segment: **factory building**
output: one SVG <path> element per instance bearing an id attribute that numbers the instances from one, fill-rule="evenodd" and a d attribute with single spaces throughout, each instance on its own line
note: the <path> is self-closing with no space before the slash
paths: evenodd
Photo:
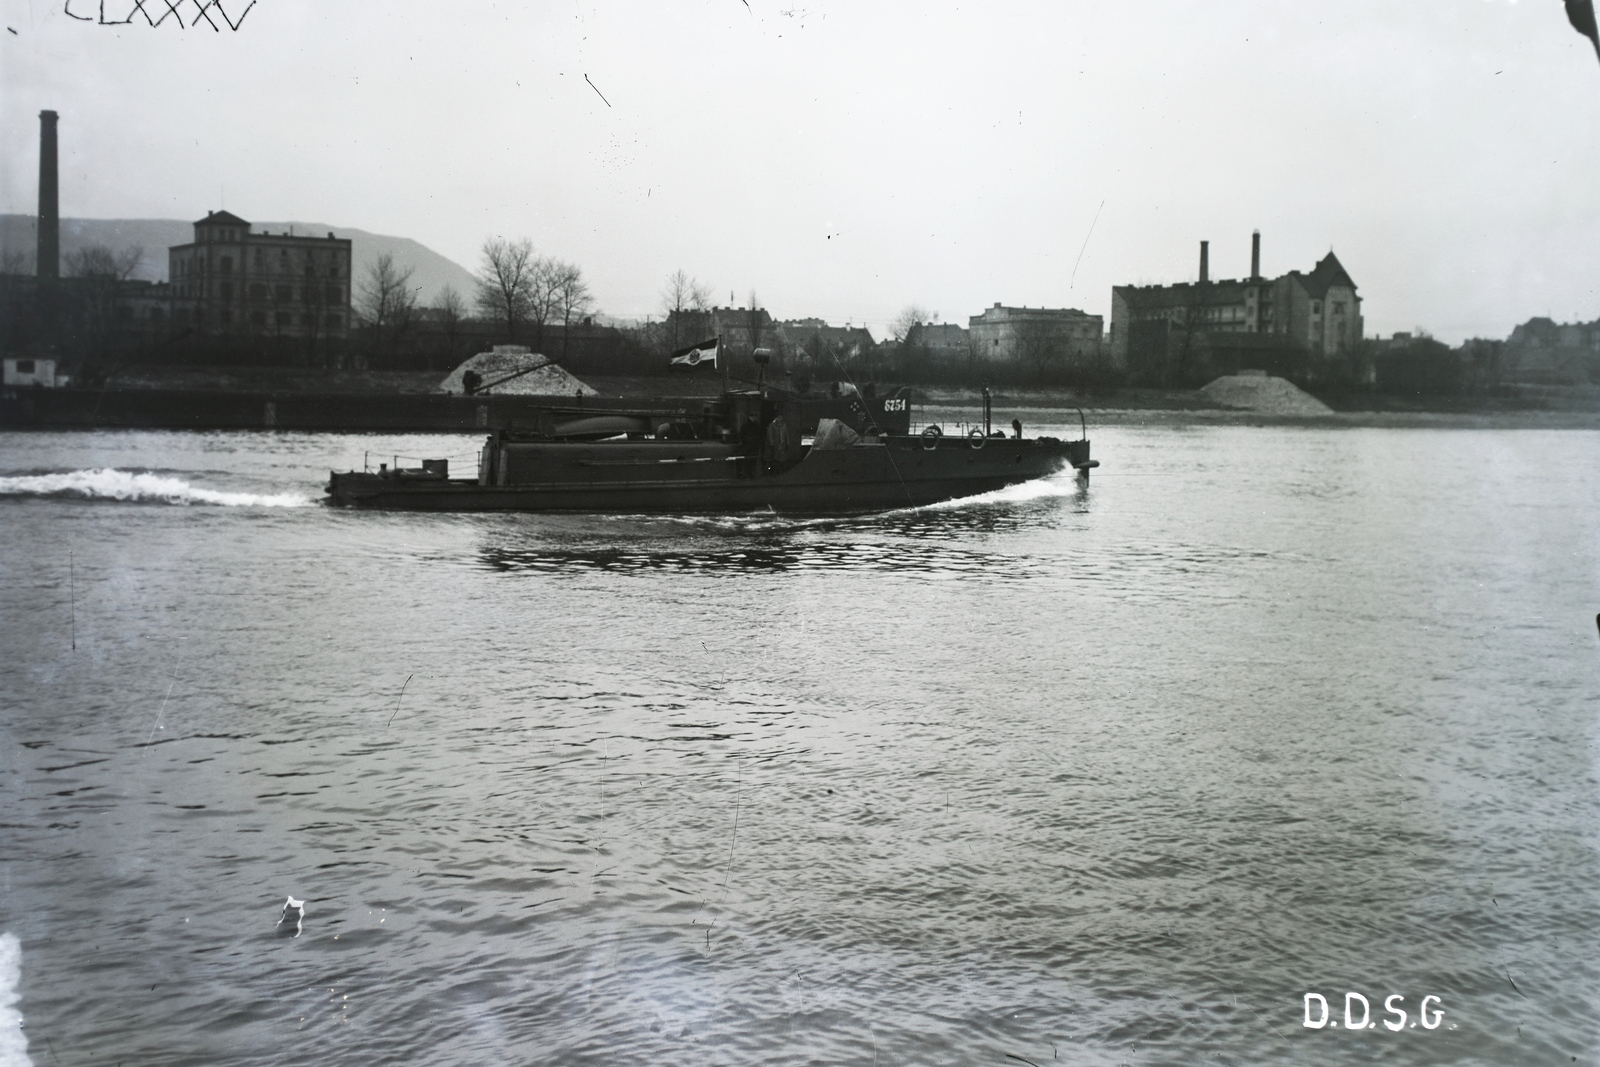
<path id="1" fill-rule="evenodd" d="M 1354 282 L 1332 250 L 1308 272 L 1293 271 L 1272 279 L 1262 276 L 1260 231 L 1253 234 L 1249 277 L 1212 281 L 1209 266 L 1209 242 L 1201 242 L 1198 281 L 1166 285 L 1113 287 L 1110 345 L 1116 364 L 1150 381 L 1204 354 L 1209 370 L 1223 372 L 1264 365 L 1275 371 L 1287 362 L 1297 361 L 1311 367 L 1352 355 L 1362 339 L 1361 299 Z"/>
<path id="2" fill-rule="evenodd" d="M 194 224 L 194 241 L 169 248 L 169 280 L 177 320 L 192 322 L 201 332 L 301 338 L 345 338 L 351 328 L 351 281 L 352 243 L 348 239 L 279 233 L 252 233 L 250 223 L 226 211 L 214 211 Z"/>

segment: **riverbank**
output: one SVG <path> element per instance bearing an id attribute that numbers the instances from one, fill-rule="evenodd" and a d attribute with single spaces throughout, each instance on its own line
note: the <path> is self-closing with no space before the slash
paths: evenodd
<path id="1" fill-rule="evenodd" d="M 271 367 L 141 366 L 121 369 L 115 372 L 104 385 L 110 392 L 123 390 L 240 393 L 359 394 L 426 394 L 434 391 L 449 371 L 342 371 Z"/>
<path id="2" fill-rule="evenodd" d="M 1446 397 L 1416 398 L 1327 394 L 1317 396 L 1333 410 L 1322 415 L 1278 414 L 1221 406 L 1199 391 L 1123 389 L 1084 397 L 1067 390 L 991 390 L 994 422 L 1004 427 L 1015 417 L 1026 423 L 1062 424 L 1076 421 L 1080 410 L 1091 423 L 1133 426 L 1172 426 L 1221 425 L 1497 429 L 1522 428 L 1563 429 L 1600 429 L 1600 397 L 1573 390 L 1541 390 L 1538 394 L 1508 397 Z M 972 421 L 983 404 L 980 391 L 918 388 L 915 421 Z"/>
<path id="3" fill-rule="evenodd" d="M 1083 406 L 1082 410 L 1092 438 L 1096 426 L 1158 427 L 1239 426 L 1372 427 L 1376 429 L 1493 430 L 1600 430 L 1600 411 L 1336 411 L 1318 416 L 1300 416 L 1296 414 L 1262 414 L 1257 411 L 1167 410 L 1160 408 L 1094 408 Z M 998 430 L 1010 427 L 1011 419 L 1020 419 L 1028 435 L 1037 424 L 1075 424 L 1078 420 L 1078 406 L 1007 406 L 997 400 L 994 404 L 994 423 Z M 942 421 L 974 421 L 982 403 L 963 405 L 921 405 L 915 413 L 918 424 Z"/>
<path id="4" fill-rule="evenodd" d="M 1030 436 L 1035 425 L 1076 425 L 1081 409 L 1091 437 L 1097 424 L 1131 427 L 1276 426 L 1418 429 L 1600 429 L 1600 411 L 1557 411 L 1539 410 L 1471 412 L 1387 411 L 1348 411 L 1316 416 L 1273 415 L 1247 411 L 1216 409 L 1184 409 L 1008 404 L 996 399 L 993 404 L 993 421 L 996 429 L 1008 429 L 1012 418 L 1019 418 Z M 981 401 L 975 400 L 960 404 L 919 404 L 914 411 L 914 427 L 933 422 L 975 422 L 981 409 Z"/>
<path id="5" fill-rule="evenodd" d="M 1524 386 L 1497 396 L 1403 397 L 1361 393 L 1320 393 L 1316 396 L 1334 410 L 1324 415 L 1277 414 L 1223 406 L 1200 390 L 1119 389 L 1081 393 L 1065 388 L 997 388 L 990 391 L 997 424 L 1020 418 L 1026 425 L 1074 422 L 1080 409 L 1092 423 L 1124 425 L 1313 425 L 1436 428 L 1600 428 L 1600 389 Z M 341 371 L 283 368 L 231 368 L 152 366 L 121 369 L 74 424 L 79 426 L 136 424 L 141 420 L 113 412 L 143 410 L 155 402 L 152 392 L 208 394 L 225 403 L 229 397 L 256 400 L 263 413 L 250 415 L 252 424 L 290 426 L 279 415 L 322 396 L 328 411 L 318 417 L 315 429 L 336 428 L 326 421 L 354 405 L 364 416 L 346 428 L 363 430 L 374 413 L 356 398 L 387 397 L 389 402 L 439 403 L 448 399 L 434 392 L 445 372 Z M 655 378 L 586 378 L 605 398 L 635 400 L 656 396 L 713 396 L 721 389 L 721 378 L 710 374 Z M 915 421 L 971 421 L 982 406 L 981 390 L 913 384 Z M 453 429 L 479 427 L 476 409 L 450 421 Z M 266 402 L 274 403 L 273 414 L 266 414 Z"/>

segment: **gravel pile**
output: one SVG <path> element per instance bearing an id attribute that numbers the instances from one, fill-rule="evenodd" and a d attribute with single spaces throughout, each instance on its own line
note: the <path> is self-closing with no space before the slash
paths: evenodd
<path id="1" fill-rule="evenodd" d="M 463 378 L 466 371 L 473 370 L 479 375 L 480 385 L 488 385 L 524 369 L 544 363 L 546 357 L 519 345 L 497 345 L 490 351 L 476 354 L 457 367 L 438 386 L 439 391 L 457 394 L 464 393 Z M 599 395 L 598 391 L 576 378 L 558 365 L 552 363 L 506 381 L 488 390 L 491 395 L 519 394 L 552 396 Z"/>
<path id="2" fill-rule="evenodd" d="M 1236 375 L 1220 377 L 1199 390 L 1200 394 L 1215 403 L 1232 408 L 1273 415 L 1319 415 L 1332 414 L 1331 408 L 1286 380 L 1274 377 Z"/>

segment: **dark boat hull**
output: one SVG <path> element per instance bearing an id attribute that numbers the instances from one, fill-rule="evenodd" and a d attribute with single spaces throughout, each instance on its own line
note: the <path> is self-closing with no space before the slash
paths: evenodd
<path id="1" fill-rule="evenodd" d="M 364 508 L 449 511 L 562 511 L 628 513 L 733 513 L 766 510 L 788 513 L 836 514 L 910 507 L 975 495 L 1048 476 L 1070 466 L 1086 473 L 1090 465 L 1088 440 L 991 438 L 985 441 L 891 437 L 881 443 L 811 451 L 787 469 L 769 470 L 758 456 L 737 454 L 678 456 L 672 447 L 603 445 L 569 449 L 570 455 L 553 446 L 541 451 L 537 467 L 511 484 L 492 484 L 495 479 L 453 480 L 404 472 L 332 474 L 328 490 L 331 503 Z"/>

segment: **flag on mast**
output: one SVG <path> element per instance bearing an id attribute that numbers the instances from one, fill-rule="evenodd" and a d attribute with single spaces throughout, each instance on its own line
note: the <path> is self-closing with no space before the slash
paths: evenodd
<path id="1" fill-rule="evenodd" d="M 704 363 L 710 363 L 714 368 L 717 364 L 719 339 L 713 338 L 679 350 L 671 354 L 670 365 L 692 368 Z"/>
<path id="2" fill-rule="evenodd" d="M 1600 57 L 1600 28 L 1597 23 L 1593 0 L 1565 0 L 1566 13 L 1573 28 L 1583 35 L 1589 38 L 1594 45 L 1598 57 Z"/>

